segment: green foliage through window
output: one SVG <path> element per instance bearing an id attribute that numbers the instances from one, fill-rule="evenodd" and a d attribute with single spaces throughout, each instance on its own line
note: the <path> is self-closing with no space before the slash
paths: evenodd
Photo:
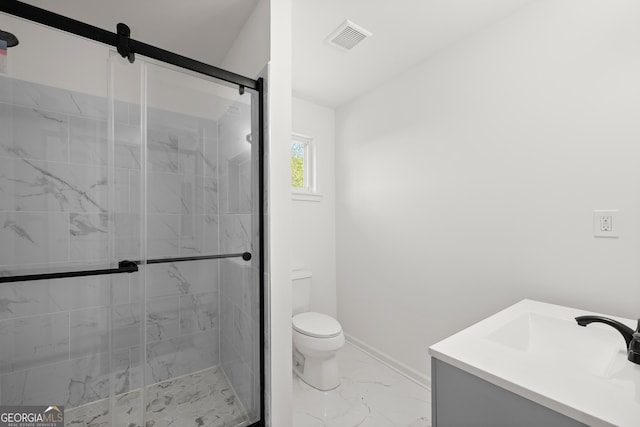
<path id="1" fill-rule="evenodd" d="M 304 144 L 293 142 L 292 145 L 292 187 L 295 188 L 301 189 L 305 188 L 305 184 L 304 180 L 305 174 L 305 154 L 306 148 Z"/>

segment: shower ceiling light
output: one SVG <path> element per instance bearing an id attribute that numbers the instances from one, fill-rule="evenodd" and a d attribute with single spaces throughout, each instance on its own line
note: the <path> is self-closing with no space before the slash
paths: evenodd
<path id="1" fill-rule="evenodd" d="M 349 51 L 364 39 L 373 35 L 372 33 L 349 20 L 345 20 L 338 28 L 325 39 L 328 44 L 339 49 L 344 52 L 348 52 Z"/>

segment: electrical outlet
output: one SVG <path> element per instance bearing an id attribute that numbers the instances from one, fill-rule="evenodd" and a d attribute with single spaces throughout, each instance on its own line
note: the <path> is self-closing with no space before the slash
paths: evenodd
<path id="1" fill-rule="evenodd" d="M 620 237 L 621 225 L 619 219 L 619 210 L 595 210 L 593 213 L 594 237 L 611 237 L 615 238 Z"/>

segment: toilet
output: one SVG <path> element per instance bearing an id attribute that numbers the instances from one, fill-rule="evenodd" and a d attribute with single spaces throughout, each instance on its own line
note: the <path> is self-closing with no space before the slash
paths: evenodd
<path id="1" fill-rule="evenodd" d="M 294 372 L 307 384 L 317 389 L 324 391 L 332 390 L 340 385 L 340 376 L 337 359 L 337 351 L 345 345 L 345 338 L 340 323 L 332 317 L 325 314 L 308 311 L 310 305 L 312 273 L 307 270 L 293 270 L 292 275 L 292 286 L 293 308 L 292 313 L 293 357 L 293 364 Z"/>

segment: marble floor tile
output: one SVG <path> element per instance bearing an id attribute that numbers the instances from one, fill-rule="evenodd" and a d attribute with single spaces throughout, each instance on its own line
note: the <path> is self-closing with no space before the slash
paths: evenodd
<path id="1" fill-rule="evenodd" d="M 184 426 L 217 427 L 247 426 L 248 418 L 244 409 L 233 392 L 220 368 L 215 367 L 146 387 L 144 395 L 145 420 L 143 425 L 147 427 Z M 114 415 L 110 416 L 110 400 L 106 399 L 65 411 L 65 425 L 71 427 L 141 427 L 141 419 L 142 397 L 139 389 L 117 396 L 113 400 Z"/>
<path id="2" fill-rule="evenodd" d="M 337 389 L 327 392 L 322 392 L 311 387 L 294 375 L 293 394 L 293 427 L 431 427 L 431 400 L 430 391 L 422 387 L 347 343 L 338 353 L 339 364 L 342 375 L 341 385 Z"/>

